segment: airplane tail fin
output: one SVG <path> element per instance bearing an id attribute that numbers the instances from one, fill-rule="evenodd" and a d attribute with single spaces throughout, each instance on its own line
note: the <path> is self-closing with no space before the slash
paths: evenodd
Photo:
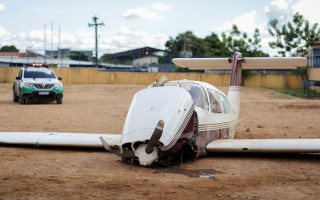
<path id="1" fill-rule="evenodd" d="M 231 105 L 235 110 L 237 114 L 239 114 L 240 96 L 241 74 L 241 69 L 296 69 L 297 66 L 306 66 L 307 62 L 306 58 L 302 57 L 242 57 L 242 53 L 237 52 L 233 54 L 233 58 L 176 58 L 171 61 L 179 67 L 185 68 L 189 68 L 191 70 L 205 70 L 207 69 L 212 70 L 217 69 L 215 70 L 227 69 L 231 70 L 230 81 L 228 95 Z"/>
<path id="2" fill-rule="evenodd" d="M 234 110 L 234 111 L 238 117 L 239 116 L 240 108 L 240 95 L 241 77 L 241 73 L 242 65 L 240 60 L 242 59 L 242 54 L 238 52 L 235 52 L 233 56 L 232 68 L 231 70 L 229 87 L 228 91 L 228 95 L 230 102 L 231 106 Z"/>

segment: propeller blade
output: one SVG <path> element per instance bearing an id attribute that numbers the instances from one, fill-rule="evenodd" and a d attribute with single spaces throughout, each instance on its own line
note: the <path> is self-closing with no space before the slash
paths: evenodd
<path id="1" fill-rule="evenodd" d="M 118 149 L 111 149 L 111 148 L 105 140 L 101 137 L 98 138 L 101 140 L 101 141 L 105 149 L 110 152 L 118 156 L 122 156 L 120 154 L 120 150 Z"/>
<path id="2" fill-rule="evenodd" d="M 164 122 L 161 120 L 160 120 L 157 125 L 151 137 L 145 150 L 147 154 L 148 154 L 152 153 L 154 148 L 158 143 L 162 134 L 164 125 Z"/>

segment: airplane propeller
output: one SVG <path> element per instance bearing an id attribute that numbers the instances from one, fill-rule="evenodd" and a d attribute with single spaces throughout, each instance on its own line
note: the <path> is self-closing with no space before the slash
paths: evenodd
<path id="1" fill-rule="evenodd" d="M 148 154 L 152 153 L 155 146 L 156 145 L 157 145 L 161 137 L 163 131 L 164 123 L 162 120 L 160 120 L 157 125 L 151 137 L 145 150 L 146 153 Z"/>
<path id="2" fill-rule="evenodd" d="M 118 156 L 121 156 L 120 151 L 119 149 L 112 149 L 105 140 L 101 137 L 99 137 L 99 138 L 102 143 L 104 148 L 108 151 Z"/>

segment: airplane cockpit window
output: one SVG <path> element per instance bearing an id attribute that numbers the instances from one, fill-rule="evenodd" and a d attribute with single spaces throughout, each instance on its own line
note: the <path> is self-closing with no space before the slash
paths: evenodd
<path id="1" fill-rule="evenodd" d="M 206 94 L 204 90 L 200 85 L 192 83 L 183 83 L 182 82 L 181 87 L 187 90 L 190 94 L 193 100 L 194 104 L 195 105 L 199 107 L 204 109 L 205 110 L 209 110 L 209 107 L 207 98 Z"/>
<path id="2" fill-rule="evenodd" d="M 215 113 L 220 113 L 222 112 L 221 107 L 221 103 L 219 95 L 219 93 L 213 90 L 209 89 L 208 88 L 208 92 L 210 101 L 210 107 L 212 112 Z"/>
<path id="3" fill-rule="evenodd" d="M 229 113 L 230 110 L 228 101 L 226 97 L 224 95 L 220 94 L 220 98 L 222 105 L 223 109 L 223 113 Z"/>

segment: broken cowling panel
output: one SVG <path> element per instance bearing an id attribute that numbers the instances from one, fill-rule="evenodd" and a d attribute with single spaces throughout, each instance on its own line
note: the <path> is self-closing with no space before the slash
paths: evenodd
<path id="1" fill-rule="evenodd" d="M 162 87 L 152 87 L 142 90 L 135 94 L 128 112 L 121 139 L 121 146 L 123 154 L 131 154 L 143 143 L 147 144 L 151 137 L 158 123 L 162 120 L 164 124 L 162 134 L 157 146 L 162 151 L 166 151 L 173 147 L 179 139 L 194 111 L 193 108 L 193 102 L 189 93 L 183 88 L 172 86 L 164 86 Z M 127 152 L 123 152 L 124 148 Z"/>
<path id="2" fill-rule="evenodd" d="M 197 112 L 196 114 L 195 110 L 190 118 L 186 118 L 186 120 L 188 120 L 187 124 L 178 140 L 173 147 L 166 151 L 159 151 L 159 162 L 164 164 L 169 165 L 177 163 L 181 163 L 181 161 L 192 161 L 196 159 L 199 155 L 198 148 L 196 144 L 196 138 L 198 133 L 197 124 L 198 119 L 197 118 Z"/>

